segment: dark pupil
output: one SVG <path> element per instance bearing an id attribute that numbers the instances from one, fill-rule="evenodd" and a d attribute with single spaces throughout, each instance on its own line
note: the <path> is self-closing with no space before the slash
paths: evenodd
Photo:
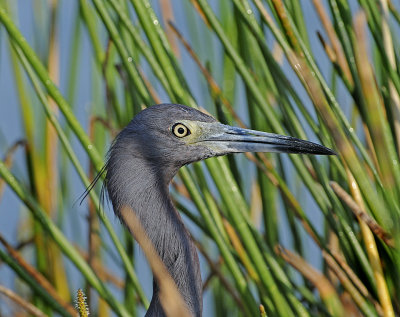
<path id="1" fill-rule="evenodd" d="M 183 127 L 179 127 L 178 130 L 178 134 L 184 134 L 185 130 Z"/>

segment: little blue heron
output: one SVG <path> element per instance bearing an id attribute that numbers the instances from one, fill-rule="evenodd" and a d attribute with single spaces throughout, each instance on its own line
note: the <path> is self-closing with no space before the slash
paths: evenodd
<path id="1" fill-rule="evenodd" d="M 132 120 L 118 135 L 110 148 L 105 169 L 106 174 L 104 184 L 117 216 L 121 217 L 121 209 L 128 206 L 133 210 L 175 283 L 190 312 L 195 316 L 202 316 L 202 284 L 197 252 L 188 232 L 170 197 L 168 188 L 171 181 L 181 167 L 187 164 L 208 158 L 232 153 L 249 152 L 271 152 L 331 155 L 333 151 L 321 145 L 291 137 L 228 126 L 218 122 L 212 117 L 187 106 L 174 104 L 163 104 L 149 107 L 136 115 Z M 153 295 L 146 316 L 165 316 L 159 298 L 159 289 L 156 279 L 153 279 Z"/>

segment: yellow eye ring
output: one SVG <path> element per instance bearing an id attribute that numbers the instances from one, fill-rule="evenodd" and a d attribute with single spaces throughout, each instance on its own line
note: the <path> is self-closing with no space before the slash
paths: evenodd
<path id="1" fill-rule="evenodd" d="M 186 136 L 190 134 L 191 133 L 189 129 L 184 125 L 181 123 L 175 123 L 177 124 L 173 125 L 172 130 L 173 134 L 177 137 L 181 138 Z"/>

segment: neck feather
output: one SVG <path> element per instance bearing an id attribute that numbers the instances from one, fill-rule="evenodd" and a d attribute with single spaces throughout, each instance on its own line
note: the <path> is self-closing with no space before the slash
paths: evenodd
<path id="1" fill-rule="evenodd" d="M 154 168 L 147 162 L 140 162 L 138 158 L 131 157 L 129 161 L 122 159 L 118 165 L 119 173 L 115 168 L 108 169 L 106 178 L 107 184 L 107 189 L 117 216 L 121 207 L 128 205 L 135 213 L 161 259 L 170 273 L 190 311 L 196 316 L 200 316 L 202 311 L 202 287 L 198 257 L 196 249 L 185 226 L 179 214 L 173 205 L 169 194 L 168 187 L 173 175 L 166 175 Z M 159 289 L 155 280 L 153 286 L 153 295 L 150 307 L 146 316 L 160 316 L 164 315 L 158 296 Z M 135 166 L 140 168 L 134 169 Z"/>

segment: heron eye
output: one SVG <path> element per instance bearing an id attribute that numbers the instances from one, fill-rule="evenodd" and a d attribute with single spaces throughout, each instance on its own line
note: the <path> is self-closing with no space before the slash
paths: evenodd
<path id="1" fill-rule="evenodd" d="M 190 134 L 190 130 L 184 125 L 180 123 L 176 123 L 172 128 L 172 131 L 174 135 L 180 138 L 184 137 Z"/>

